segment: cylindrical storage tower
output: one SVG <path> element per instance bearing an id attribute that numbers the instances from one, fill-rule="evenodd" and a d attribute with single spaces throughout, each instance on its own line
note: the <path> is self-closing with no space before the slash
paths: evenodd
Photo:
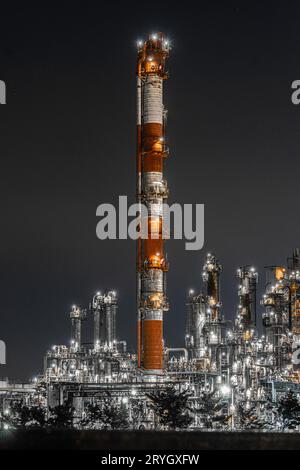
<path id="1" fill-rule="evenodd" d="M 137 85 L 137 202 L 144 205 L 147 210 L 147 218 L 140 221 L 146 225 L 147 238 L 142 233 L 137 244 L 137 296 L 138 322 L 137 335 L 138 366 L 147 374 L 158 374 L 162 372 L 163 364 L 163 312 L 168 309 L 165 290 L 166 280 L 164 279 L 167 267 L 164 251 L 163 234 L 163 205 L 167 197 L 167 185 L 163 178 L 163 160 L 168 154 L 165 144 L 165 129 L 163 99 L 163 84 L 167 76 L 165 69 L 165 62 L 169 52 L 168 41 L 160 34 L 151 36 L 146 42 L 140 42 L 138 46 Z"/>

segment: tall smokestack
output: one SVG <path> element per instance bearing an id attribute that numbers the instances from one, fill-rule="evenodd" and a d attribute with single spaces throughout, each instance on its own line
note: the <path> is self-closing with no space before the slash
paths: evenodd
<path id="1" fill-rule="evenodd" d="M 165 62 L 169 52 L 169 45 L 162 33 L 151 35 L 147 41 L 138 43 L 137 82 L 137 203 L 146 205 L 148 212 L 148 219 L 146 223 L 148 238 L 139 238 L 137 245 L 137 303 L 138 315 L 137 340 L 138 366 L 147 374 L 159 374 L 163 367 L 163 311 L 168 310 L 165 291 L 167 264 L 164 252 L 164 246 L 162 233 L 163 223 L 163 204 L 167 197 L 168 192 L 166 182 L 163 178 L 163 160 L 168 154 L 165 143 L 165 113 L 163 105 L 163 83 L 167 76 L 165 69 Z"/>

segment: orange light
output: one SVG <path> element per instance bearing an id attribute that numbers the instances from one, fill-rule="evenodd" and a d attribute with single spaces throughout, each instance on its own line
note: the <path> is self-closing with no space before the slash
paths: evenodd
<path id="1" fill-rule="evenodd" d="M 157 152 L 161 152 L 163 149 L 163 141 L 158 140 L 160 141 L 155 141 L 153 145 L 153 151 Z"/>
<path id="2" fill-rule="evenodd" d="M 152 257 L 151 255 L 149 259 L 150 263 L 150 266 L 155 267 L 160 267 L 161 265 L 161 261 L 160 257 L 156 255 L 152 255 Z"/>
<path id="3" fill-rule="evenodd" d="M 276 280 L 282 280 L 284 278 L 285 268 L 280 267 L 276 267 L 275 274 Z"/>

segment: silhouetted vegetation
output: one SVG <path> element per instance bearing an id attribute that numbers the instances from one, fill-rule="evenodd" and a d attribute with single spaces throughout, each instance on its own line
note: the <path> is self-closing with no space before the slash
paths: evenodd
<path id="1" fill-rule="evenodd" d="M 159 390 L 146 395 L 150 400 L 150 407 L 158 420 L 160 426 L 167 429 L 183 429 L 188 427 L 193 422 L 193 417 L 190 415 L 191 409 L 188 404 L 188 400 L 191 395 L 191 393 L 187 390 L 180 392 L 173 387 L 169 387 L 164 390 Z"/>

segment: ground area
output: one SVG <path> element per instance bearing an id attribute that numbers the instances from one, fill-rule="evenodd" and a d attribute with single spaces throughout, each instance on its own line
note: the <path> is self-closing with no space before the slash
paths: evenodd
<path id="1" fill-rule="evenodd" d="M 138 432 L 68 431 L 45 432 L 33 431 L 10 431 L 0 432 L 0 450 L 11 449 L 33 449 L 37 450 L 48 449 L 93 450 L 206 450 L 291 450 L 300 449 L 300 433 L 285 433 L 231 432 L 152 432 L 142 431 Z"/>

